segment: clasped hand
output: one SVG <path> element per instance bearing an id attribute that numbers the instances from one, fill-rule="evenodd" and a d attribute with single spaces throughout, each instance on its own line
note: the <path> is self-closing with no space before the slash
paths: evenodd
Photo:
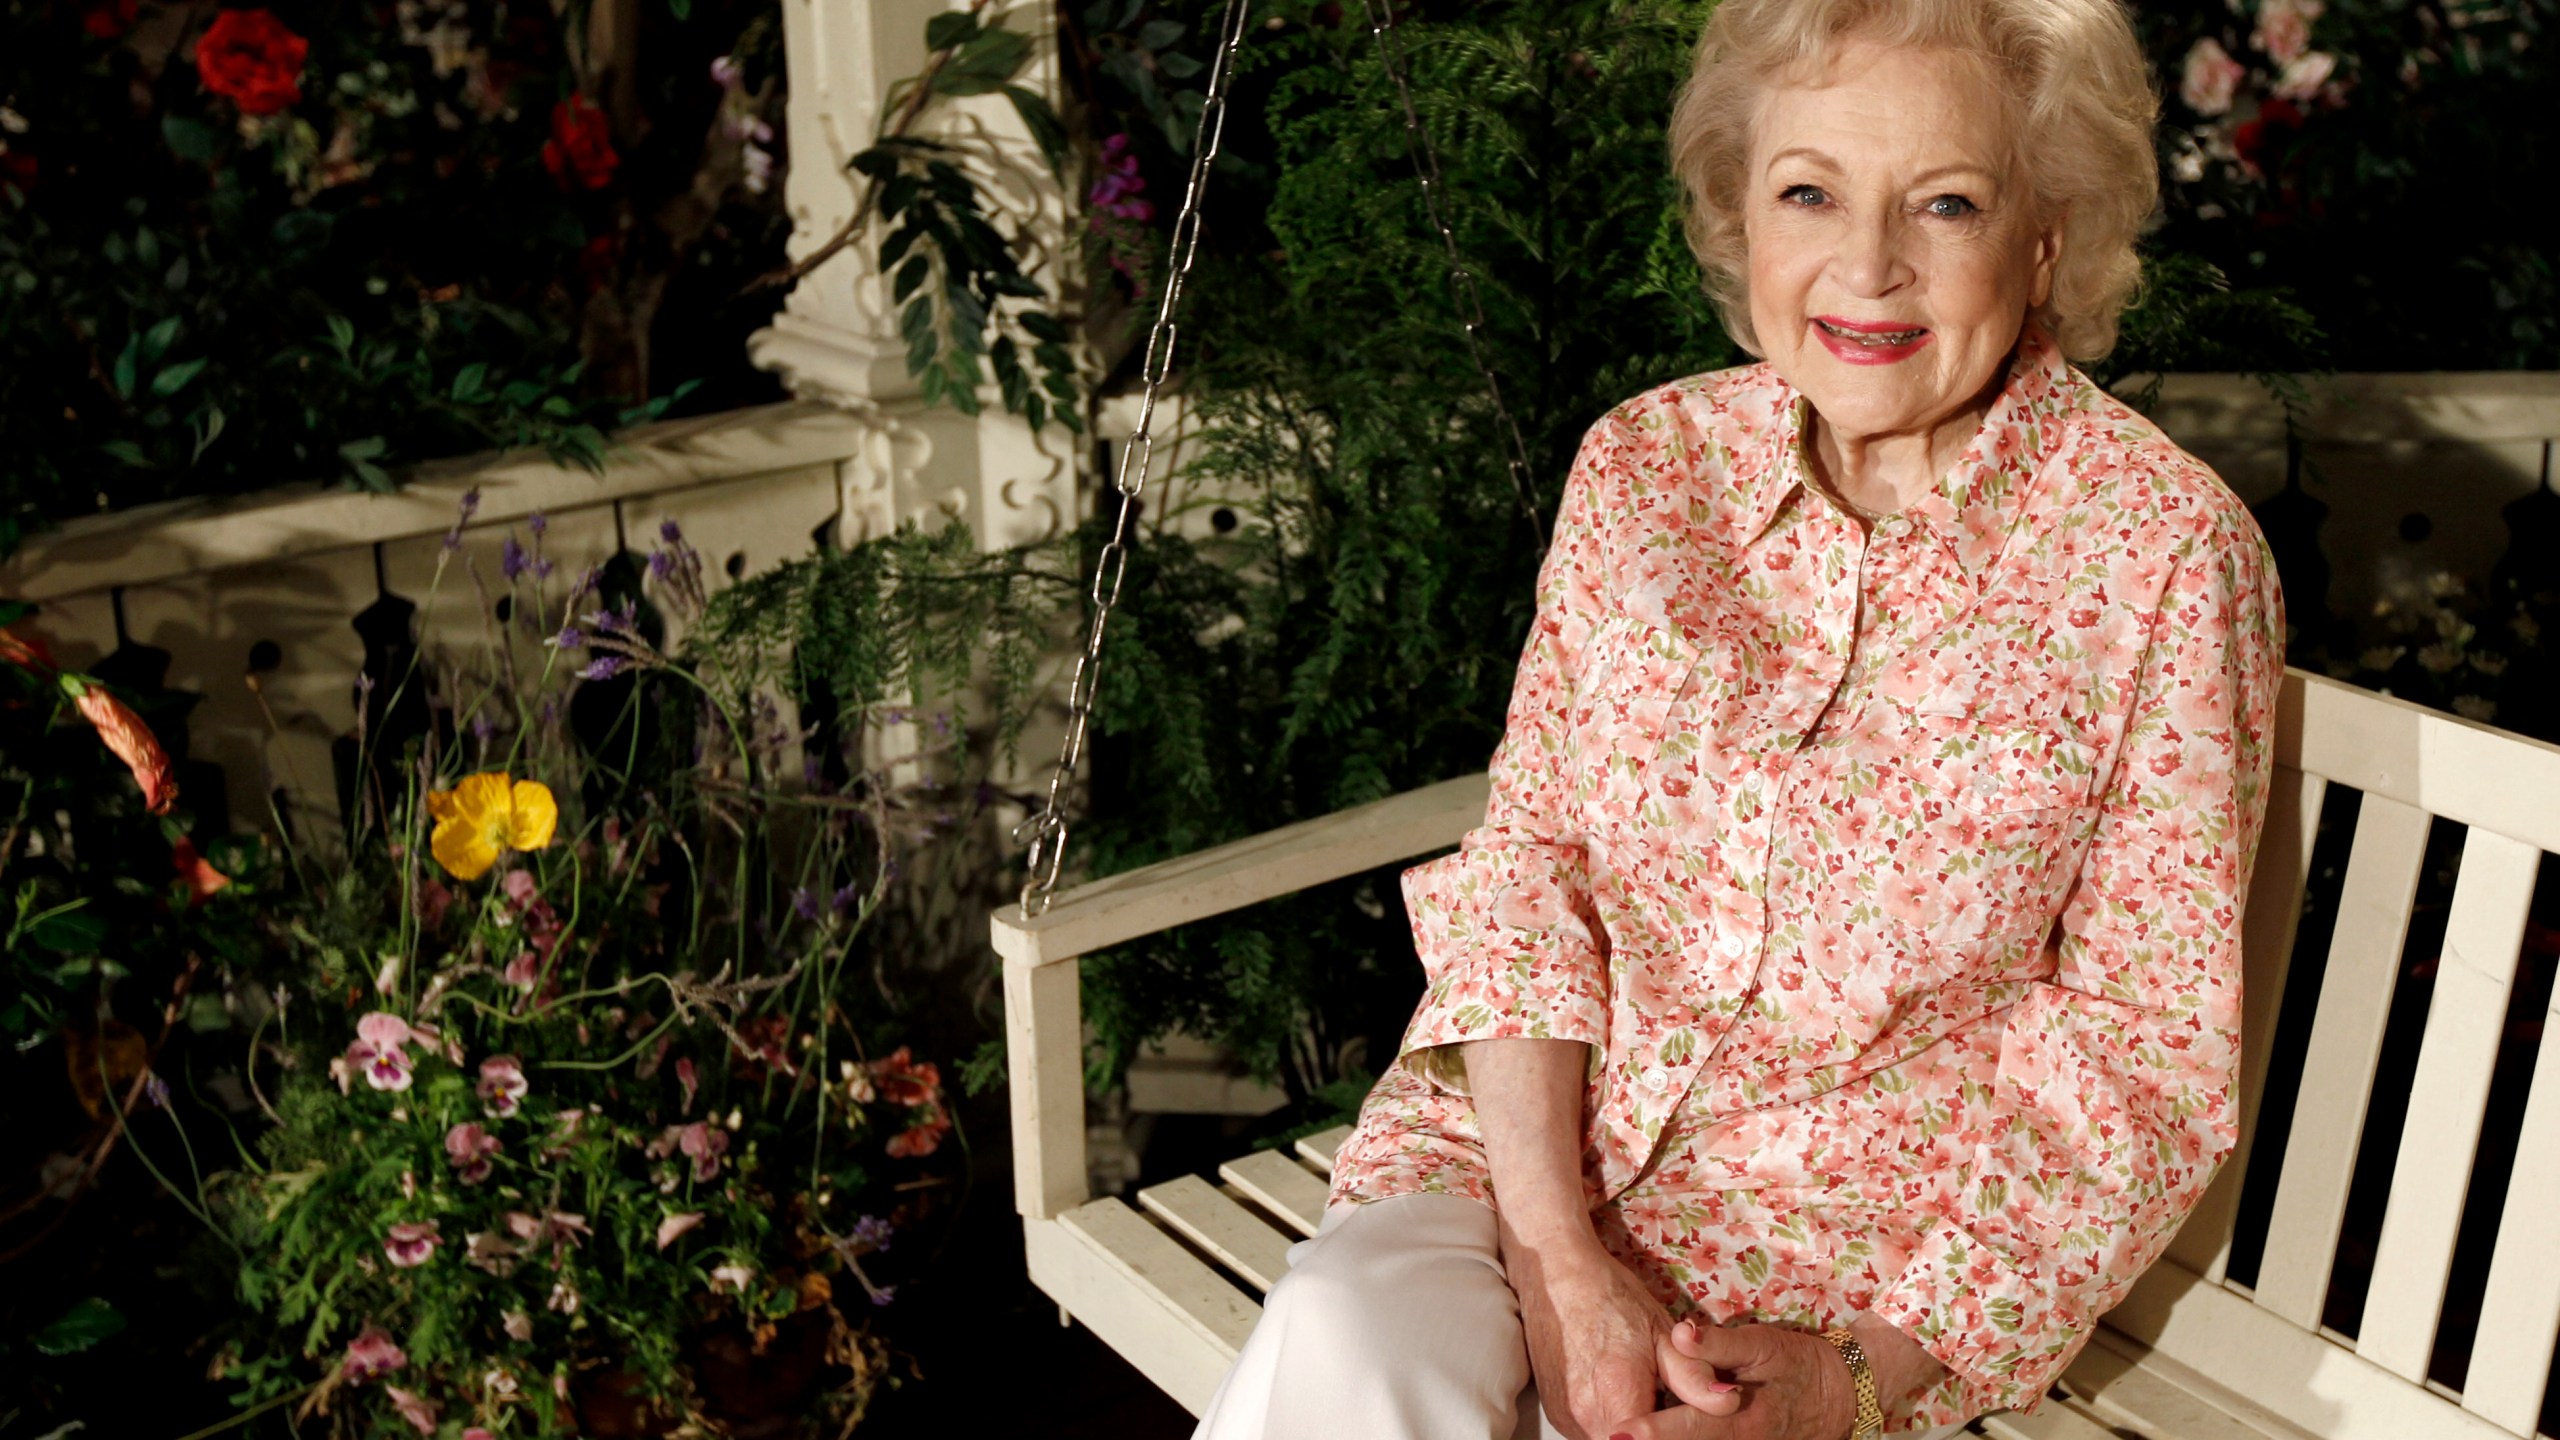
<path id="1" fill-rule="evenodd" d="M 1575 1440 L 1845 1440 L 1857 1413 L 1845 1365 L 1828 1341 L 1802 1331 L 1763 1325 L 1716 1326 L 1696 1321 L 1675 1322 L 1632 1274 L 1594 1240 L 1555 1249 L 1507 1254 L 1537 1390 L 1550 1421 Z M 1665 1391 L 1674 1403 L 1660 1409 L 1658 1399 Z"/>

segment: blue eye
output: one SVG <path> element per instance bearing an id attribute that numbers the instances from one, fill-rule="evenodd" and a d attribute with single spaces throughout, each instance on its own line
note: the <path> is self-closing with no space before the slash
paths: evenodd
<path id="1" fill-rule="evenodd" d="M 1939 196 L 1928 202 L 1926 208 L 1933 216 L 1950 219 L 1965 218 L 1977 213 L 1980 208 L 1964 196 L 1950 193 Z"/>
<path id="2" fill-rule="evenodd" d="M 1783 189 L 1779 198 L 1785 203 L 1810 207 L 1826 203 L 1829 197 L 1818 187 L 1808 184 L 1799 184 Z"/>

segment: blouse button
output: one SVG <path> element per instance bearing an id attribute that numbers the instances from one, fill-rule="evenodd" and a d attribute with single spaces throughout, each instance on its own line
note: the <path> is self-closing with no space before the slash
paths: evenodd
<path id="1" fill-rule="evenodd" d="M 1666 1070 L 1659 1067 L 1646 1070 L 1641 1077 L 1641 1084 L 1648 1090 L 1658 1094 L 1666 1089 L 1671 1081 Z"/>
<path id="2" fill-rule="evenodd" d="M 1894 514 L 1883 519 L 1877 527 L 1878 533 L 1889 538 L 1898 538 L 1908 533 L 1912 527 L 1912 523 L 1908 517 L 1900 514 Z"/>

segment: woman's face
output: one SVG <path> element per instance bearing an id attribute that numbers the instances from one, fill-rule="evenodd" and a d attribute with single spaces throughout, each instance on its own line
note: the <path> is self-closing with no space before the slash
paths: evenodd
<path id="1" fill-rule="evenodd" d="M 1745 211 L 1750 313 L 1762 351 L 1779 374 L 1807 396 L 1824 422 L 1853 437 L 1925 434 L 1970 415 L 2000 372 L 2029 308 L 2046 298 L 2060 227 L 2040 228 L 1991 77 L 1982 63 L 1960 53 L 1844 43 L 1823 84 L 1773 86 L 1756 112 Z"/>

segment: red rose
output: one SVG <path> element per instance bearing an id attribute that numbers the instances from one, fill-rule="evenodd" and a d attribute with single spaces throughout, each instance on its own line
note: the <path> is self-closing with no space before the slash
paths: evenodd
<path id="1" fill-rule="evenodd" d="M 138 0 L 93 0 L 83 12 L 82 25 L 92 35 L 103 40 L 112 40 L 120 36 L 133 25 L 138 15 Z"/>
<path id="2" fill-rule="evenodd" d="M 542 145 L 542 160 L 555 181 L 565 190 L 602 188 L 610 181 L 619 158 L 611 145 L 606 115 L 579 92 L 557 102 L 551 116 L 551 137 Z"/>
<path id="3" fill-rule="evenodd" d="M 264 115 L 276 113 L 301 101 L 298 79 L 307 54 L 309 44 L 264 9 L 231 9 L 219 13 L 199 41 L 195 58 L 204 87 L 233 101 L 245 115 Z"/>

